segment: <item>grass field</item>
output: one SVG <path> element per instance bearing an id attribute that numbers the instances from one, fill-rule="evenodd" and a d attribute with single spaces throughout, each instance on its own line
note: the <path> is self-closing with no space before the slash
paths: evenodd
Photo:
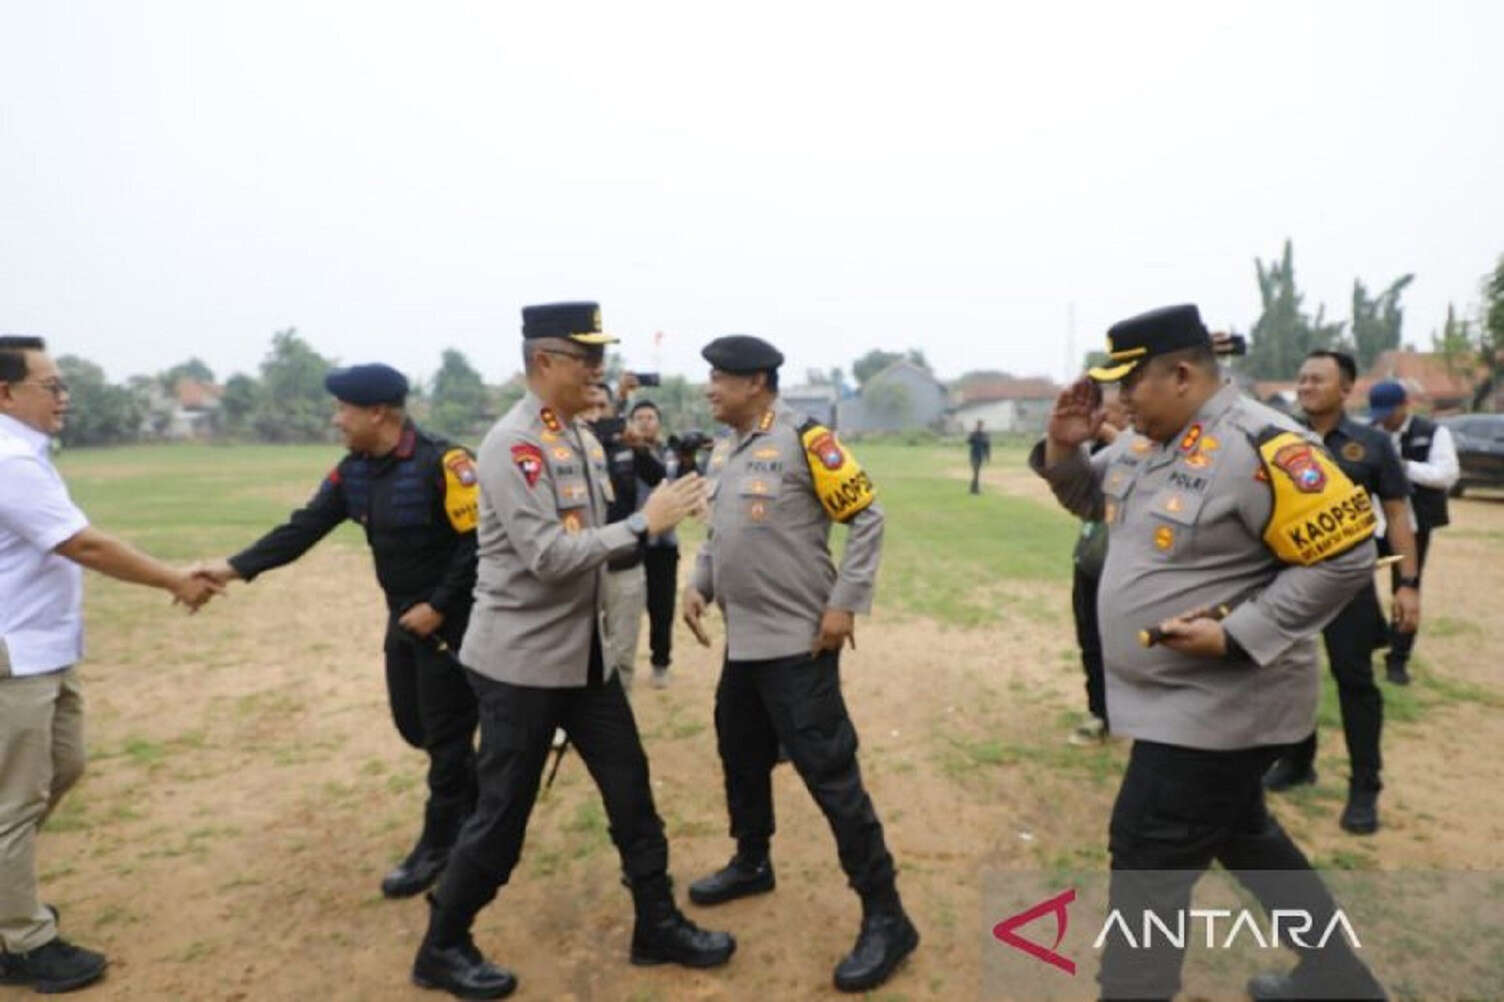
<path id="1" fill-rule="evenodd" d="M 90 997 L 116 999 L 398 999 L 426 997 L 406 984 L 406 968 L 427 916 L 421 901 L 388 903 L 375 892 L 380 873 L 409 847 L 422 799 L 422 758 L 401 744 L 389 721 L 379 666 L 382 608 L 360 532 L 346 525 L 302 560 L 186 618 L 160 594 L 91 577 L 88 584 L 90 773 L 51 820 L 40 844 L 45 894 L 63 910 L 65 933 L 116 958 L 109 979 Z M 1076 528 L 1011 447 L 996 451 L 981 498 L 967 495 L 963 447 L 867 443 L 857 451 L 876 479 L 889 520 L 877 607 L 842 666 L 846 694 L 862 736 L 862 763 L 926 943 L 898 978 L 872 997 L 884 1002 L 1014 996 L 985 992 L 982 958 L 990 916 L 981 878 L 989 870 L 1097 871 L 1105 865 L 1105 822 L 1128 745 L 1075 749 L 1062 740 L 1085 708 L 1069 612 L 1069 555 Z M 728 971 L 694 973 L 628 968 L 623 959 L 631 919 L 597 796 L 576 760 L 536 809 L 519 872 L 476 927 L 481 946 L 520 970 L 523 998 L 651 1001 L 833 998 L 828 973 L 856 930 L 856 900 L 845 890 L 827 828 L 790 770 L 777 771 L 779 892 L 694 917 L 735 930 L 744 947 Z M 1347 766 L 1330 682 L 1322 705 L 1321 783 L 1275 805 L 1286 825 L 1320 864 L 1346 870 L 1504 867 L 1504 764 L 1489 752 L 1504 736 L 1497 601 L 1504 584 L 1496 539 L 1504 533 L 1504 504 L 1468 498 L 1435 544 L 1414 687 L 1387 687 L 1385 828 L 1375 839 L 1351 839 L 1336 828 Z M 173 562 L 226 555 L 246 544 L 308 497 L 339 454 L 332 447 L 175 446 L 66 453 L 59 461 L 76 499 L 96 523 Z M 681 885 L 729 853 L 711 711 L 717 656 L 678 631 L 673 686 L 633 697 Z M 683 533 L 686 562 L 703 531 L 691 523 Z"/>

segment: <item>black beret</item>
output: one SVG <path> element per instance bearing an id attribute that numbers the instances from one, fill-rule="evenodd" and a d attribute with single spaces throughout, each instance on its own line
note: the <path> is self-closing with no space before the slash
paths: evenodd
<path id="1" fill-rule="evenodd" d="M 702 357 L 714 367 L 723 371 L 736 373 L 775 370 L 784 363 L 784 356 L 768 342 L 750 335 L 731 335 L 715 339 L 702 350 Z"/>
<path id="2" fill-rule="evenodd" d="M 331 370 L 326 376 L 324 382 L 326 389 L 340 401 L 361 406 L 384 404 L 403 405 L 409 389 L 407 378 L 393 367 L 379 363 L 372 363 Z"/>
<path id="3" fill-rule="evenodd" d="M 563 338 L 586 344 L 597 345 L 616 343 L 620 339 L 602 332 L 601 312 L 598 303 L 586 301 L 574 301 L 527 306 L 522 309 L 524 339 L 545 338 Z"/>
<path id="4" fill-rule="evenodd" d="M 1183 304 L 1156 309 L 1121 321 L 1113 325 L 1108 332 L 1109 365 L 1088 369 L 1089 377 L 1100 382 L 1113 382 L 1123 379 L 1142 361 L 1151 357 L 1193 347 L 1212 347 L 1211 337 L 1194 304 Z"/>

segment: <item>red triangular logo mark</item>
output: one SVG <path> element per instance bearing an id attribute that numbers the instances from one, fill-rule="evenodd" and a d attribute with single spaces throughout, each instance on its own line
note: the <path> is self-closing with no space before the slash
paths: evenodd
<path id="1" fill-rule="evenodd" d="M 1076 963 L 1054 951 L 1062 941 L 1068 926 L 1067 906 L 1075 900 L 1076 893 L 1073 888 L 1054 897 L 1041 902 L 998 923 L 993 929 L 993 936 L 1001 942 L 1060 969 L 1071 975 L 1076 973 Z M 1055 914 L 1057 933 L 1054 943 L 1050 949 L 1016 935 L 1015 930 L 1049 913 Z"/>

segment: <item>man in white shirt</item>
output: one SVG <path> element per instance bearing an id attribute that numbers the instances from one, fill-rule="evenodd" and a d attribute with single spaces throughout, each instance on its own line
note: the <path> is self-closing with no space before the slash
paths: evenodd
<path id="1" fill-rule="evenodd" d="M 0 336 L 0 948 L 0 983 L 26 985 L 46 993 L 74 990 L 99 979 L 107 963 L 103 955 L 71 945 L 58 935 L 56 912 L 39 900 L 33 843 L 43 821 L 84 770 L 81 687 L 73 668 L 83 655 L 82 566 L 118 579 L 165 589 L 192 612 L 222 588 L 169 566 L 90 526 L 50 461 L 50 440 L 63 426 L 69 403 L 67 388 L 40 338 Z"/>
<path id="2" fill-rule="evenodd" d="M 1385 381 L 1373 385 L 1368 396 L 1373 423 L 1389 432 L 1413 488 L 1410 505 L 1421 574 L 1424 569 L 1431 531 L 1449 524 L 1447 494 L 1459 479 L 1460 469 L 1454 442 L 1448 428 L 1409 411 L 1406 388 L 1399 381 Z M 1408 663 L 1416 633 L 1391 630 L 1385 675 L 1392 684 L 1409 684 Z"/>

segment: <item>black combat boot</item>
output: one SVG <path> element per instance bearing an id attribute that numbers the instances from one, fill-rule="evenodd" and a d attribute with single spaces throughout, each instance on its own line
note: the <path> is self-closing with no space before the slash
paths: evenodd
<path id="1" fill-rule="evenodd" d="M 750 847 L 739 849 L 726 866 L 693 882 L 689 889 L 689 898 L 693 903 L 703 906 L 714 905 L 750 895 L 769 892 L 775 888 L 775 876 L 765 844 L 762 848 Z"/>
<path id="2" fill-rule="evenodd" d="M 449 849 L 431 847 L 420 840 L 405 859 L 384 876 L 381 882 L 381 892 L 385 897 L 394 899 L 414 896 L 429 888 L 437 881 L 448 861 Z"/>
<path id="3" fill-rule="evenodd" d="M 884 983 L 905 957 L 915 949 L 919 942 L 919 933 L 903 910 L 896 889 L 863 898 L 863 916 L 861 928 L 853 950 L 835 967 L 834 984 L 839 990 L 847 992 L 867 991 Z"/>
<path id="4" fill-rule="evenodd" d="M 430 915 L 429 927 L 415 958 L 411 975 L 414 983 L 423 988 L 442 989 L 461 999 L 474 1000 L 500 999 L 509 996 L 517 988 L 517 979 L 511 972 L 487 961 L 475 945 L 469 931 L 475 914 L 494 896 L 494 891 L 473 883 L 468 887 L 441 890 L 455 899 L 442 904 L 436 895 L 429 895 Z"/>
<path id="5" fill-rule="evenodd" d="M 1351 780 L 1348 799 L 1338 823 L 1346 831 L 1353 834 L 1365 835 L 1375 833 L 1380 826 L 1377 804 L 1382 785 L 1376 777 L 1358 777 Z"/>
<path id="6" fill-rule="evenodd" d="M 701 968 L 720 966 L 729 960 L 735 949 L 735 939 L 728 933 L 703 930 L 683 915 L 674 904 L 666 875 L 660 874 L 635 881 L 632 886 L 636 919 L 631 943 L 630 960 L 635 965 L 644 966 L 673 963 L 688 967 Z"/>

